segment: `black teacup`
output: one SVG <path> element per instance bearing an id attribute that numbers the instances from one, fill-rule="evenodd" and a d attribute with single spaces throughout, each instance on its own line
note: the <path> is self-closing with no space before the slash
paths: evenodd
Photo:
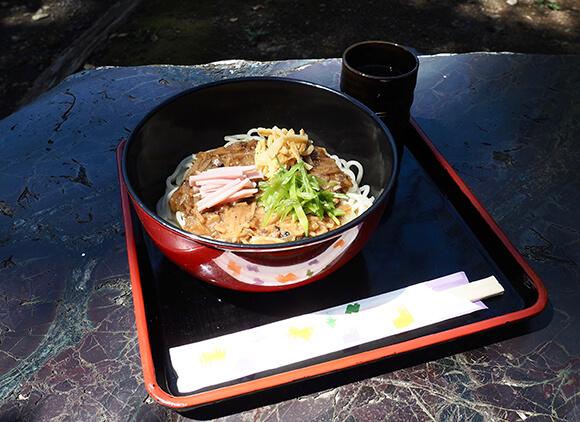
<path id="1" fill-rule="evenodd" d="M 343 92 L 360 101 L 376 113 L 385 123 L 395 138 L 408 126 L 410 115 L 410 108 L 413 102 L 419 64 L 417 56 L 408 49 L 397 44 L 383 41 L 367 41 L 355 44 L 346 49 L 342 58 L 342 65 L 340 87 Z"/>

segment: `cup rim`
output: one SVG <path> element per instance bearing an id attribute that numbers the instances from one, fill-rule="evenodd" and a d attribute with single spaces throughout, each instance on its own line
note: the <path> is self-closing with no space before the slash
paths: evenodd
<path id="1" fill-rule="evenodd" d="M 376 80 L 393 80 L 405 78 L 418 71 L 419 64 L 419 60 L 416 54 L 406 47 L 402 45 L 388 41 L 374 40 L 367 40 L 369 41 L 364 41 L 353 44 L 346 48 L 342 56 L 342 64 L 350 71 L 360 76 Z M 365 73 L 353 67 L 346 59 L 347 54 L 355 48 L 364 45 L 370 45 L 372 44 L 379 44 L 386 45 L 400 49 L 404 51 L 414 58 L 415 63 L 412 69 L 400 75 L 388 76 L 378 76 Z"/>

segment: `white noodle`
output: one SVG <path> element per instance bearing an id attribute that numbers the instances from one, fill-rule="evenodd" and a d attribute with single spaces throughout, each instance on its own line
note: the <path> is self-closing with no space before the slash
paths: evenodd
<path id="1" fill-rule="evenodd" d="M 183 215 L 176 215 L 171 210 L 169 201 L 174 193 L 179 187 L 185 178 L 197 155 L 193 154 L 183 159 L 176 168 L 174 172 L 166 179 L 166 190 L 165 194 L 158 202 L 156 208 L 157 214 L 167 221 L 177 225 L 182 228 L 185 220 Z M 178 214 L 182 214 L 184 213 L 178 212 Z"/>
<path id="2" fill-rule="evenodd" d="M 349 221 L 366 211 L 374 202 L 374 197 L 370 196 L 370 186 L 366 185 L 360 186 L 362 179 L 364 170 L 362 164 L 355 160 L 351 160 L 347 161 L 335 155 L 328 155 L 334 159 L 339 169 L 350 177 L 353 184 L 352 188 L 347 193 L 348 198 L 345 202 L 351 207 L 352 211 L 348 220 Z M 351 167 L 355 167 L 357 171 L 356 176 Z"/>
<path id="3" fill-rule="evenodd" d="M 259 140 L 263 138 L 259 133 L 258 128 L 252 128 L 245 134 L 227 135 L 223 138 L 226 142 L 224 146 L 226 147 L 232 144 L 237 142 L 255 140 Z"/>

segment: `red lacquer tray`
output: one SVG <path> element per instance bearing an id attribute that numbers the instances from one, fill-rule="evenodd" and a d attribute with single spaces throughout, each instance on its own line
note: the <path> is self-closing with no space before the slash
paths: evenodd
<path id="1" fill-rule="evenodd" d="M 387 210 L 376 231 L 360 253 L 337 272 L 312 284 L 283 292 L 261 293 L 236 292 L 217 287 L 196 279 L 175 266 L 154 246 L 136 217 L 120 178 L 123 213 L 140 350 L 146 387 L 150 395 L 160 403 L 178 411 L 209 411 L 219 405 L 218 413 L 234 412 L 336 385 L 402 367 L 416 360 L 428 359 L 421 353 L 428 350 L 433 358 L 448 353 L 455 353 L 477 334 L 481 345 L 482 334 L 492 341 L 498 338 L 494 332 L 538 314 L 547 304 L 547 293 L 544 285 L 485 210 L 415 122 L 411 121 L 405 140 L 406 144 L 397 186 Z M 462 270 L 471 281 L 494 275 L 505 289 L 503 295 L 486 300 L 487 309 L 369 343 L 203 388 L 194 393 L 182 394 L 178 392 L 169 354 L 170 348 L 232 333 L 342 304 L 375 296 L 449 274 Z M 116 151 L 120 163 L 124 143 Z"/>

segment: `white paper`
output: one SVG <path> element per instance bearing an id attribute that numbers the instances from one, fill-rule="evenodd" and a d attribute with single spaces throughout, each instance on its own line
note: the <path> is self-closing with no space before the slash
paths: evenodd
<path id="1" fill-rule="evenodd" d="M 171 363 L 178 377 L 177 387 L 180 393 L 188 393 L 210 386 L 338 351 L 477 311 L 487 307 L 481 302 L 472 302 L 445 292 L 449 288 L 469 282 L 464 272 L 454 274 L 414 285 L 391 292 L 309 314 L 302 315 L 246 330 L 170 349 Z"/>

